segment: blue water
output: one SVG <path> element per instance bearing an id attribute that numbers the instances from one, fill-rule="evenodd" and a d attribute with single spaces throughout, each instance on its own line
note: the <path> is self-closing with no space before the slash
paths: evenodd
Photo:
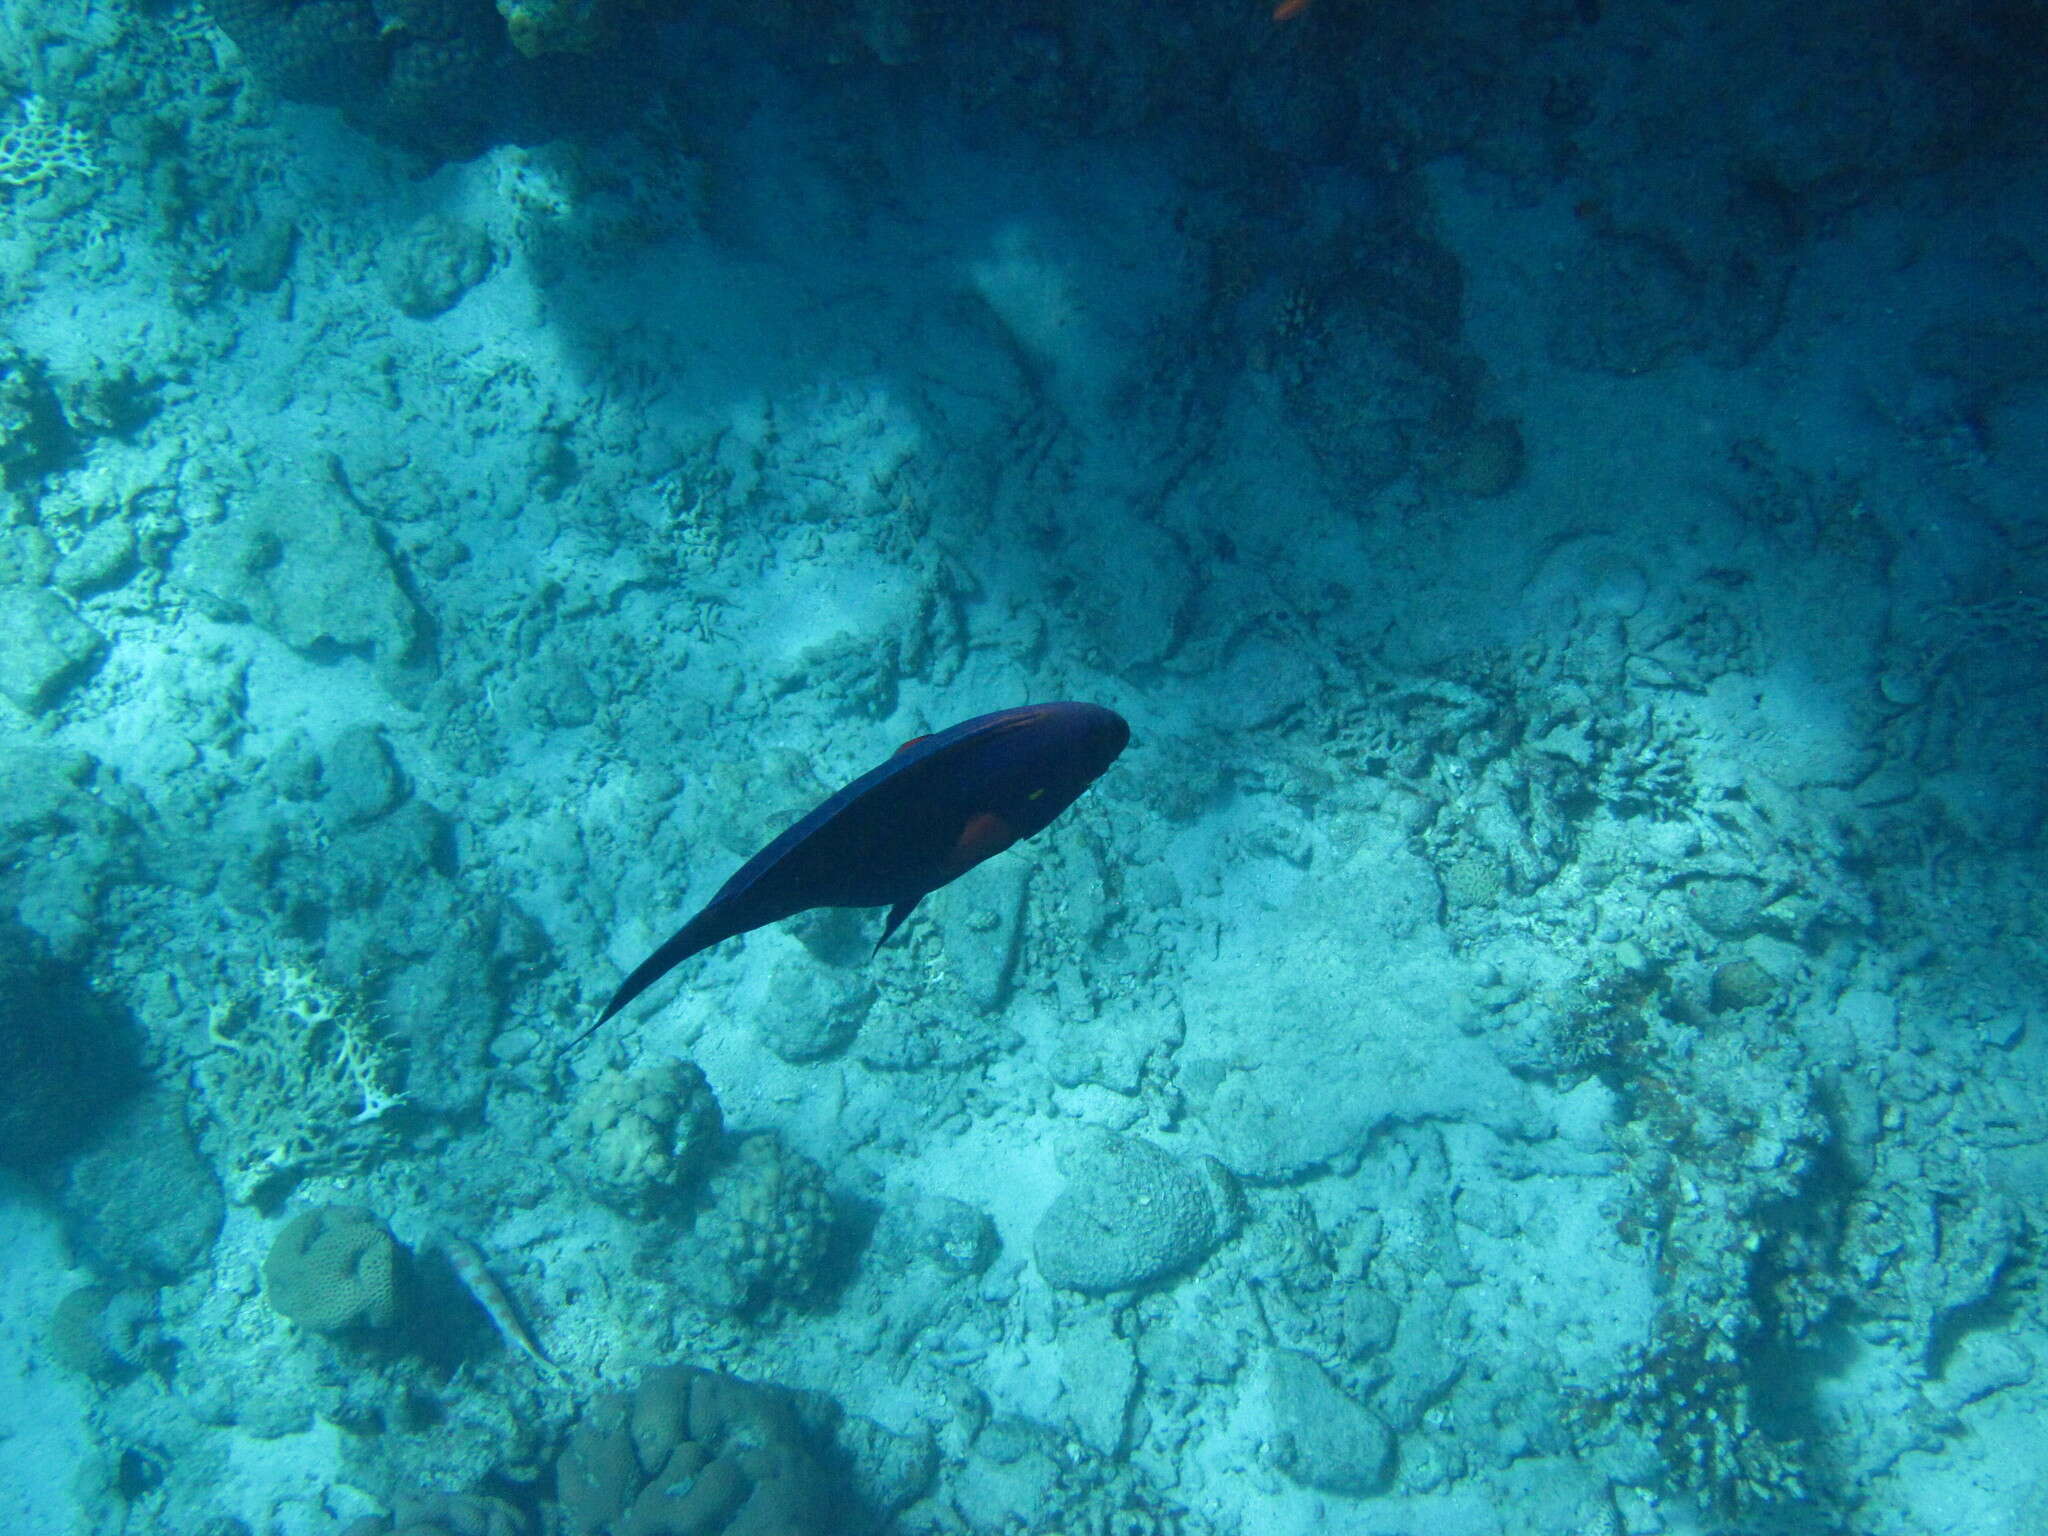
<path id="1" fill-rule="evenodd" d="M 0 1525 L 10 1532 L 647 1536 L 670 1532 L 1181 1536 L 2031 1535 L 2048 1531 L 2038 1236 L 2048 1175 L 2043 729 L 2048 687 L 2048 13 L 2034 0 L 1875 8 L 1858 3 L 1161 6 L 214 0 L 175 6 L 5 0 L 0 36 Z M 909 739 L 1009 705 L 1065 698 L 1122 713 L 1132 745 L 1052 826 L 934 891 L 881 950 L 881 911 L 816 910 L 712 947 L 578 1044 L 619 981 L 774 836 Z"/>

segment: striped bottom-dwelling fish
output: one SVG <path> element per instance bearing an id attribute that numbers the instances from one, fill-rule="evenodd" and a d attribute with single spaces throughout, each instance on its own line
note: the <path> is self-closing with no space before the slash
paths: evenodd
<path id="1" fill-rule="evenodd" d="M 565 1374 L 544 1352 L 518 1313 L 506 1292 L 489 1270 L 479 1249 L 467 1241 L 450 1233 L 441 1233 L 436 1242 L 460 1280 L 503 1337 L 548 1371 Z"/>

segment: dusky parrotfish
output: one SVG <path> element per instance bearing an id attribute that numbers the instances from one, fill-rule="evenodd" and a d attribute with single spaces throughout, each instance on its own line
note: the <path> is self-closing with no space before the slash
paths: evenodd
<path id="1" fill-rule="evenodd" d="M 1055 702 L 998 710 L 905 743 L 893 757 L 844 786 L 748 860 L 695 916 L 629 974 L 590 1029 L 601 1026 L 678 963 L 724 940 L 815 907 L 889 907 L 881 942 L 885 944 L 923 897 L 1054 821 L 1110 766 L 1129 742 L 1129 725 L 1117 712 L 1087 703 Z"/>

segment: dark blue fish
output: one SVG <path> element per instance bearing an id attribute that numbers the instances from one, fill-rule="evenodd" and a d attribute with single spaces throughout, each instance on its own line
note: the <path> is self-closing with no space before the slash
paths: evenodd
<path id="1" fill-rule="evenodd" d="M 983 715 L 906 743 L 892 758 L 842 788 L 751 858 L 696 915 L 630 974 L 609 1001 L 593 1028 L 607 1021 L 675 965 L 716 943 L 806 910 L 823 907 L 890 907 L 881 942 L 885 943 L 925 895 L 1051 823 L 1106 770 L 1129 742 L 1129 725 L 1120 715 L 1100 706 L 1068 702 L 1025 706 Z"/>

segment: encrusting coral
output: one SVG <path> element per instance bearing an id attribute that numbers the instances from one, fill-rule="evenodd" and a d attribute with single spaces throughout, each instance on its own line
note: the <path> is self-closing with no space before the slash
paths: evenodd
<path id="1" fill-rule="evenodd" d="M 353 1168 L 389 1134 L 384 1120 L 407 1098 L 394 1084 L 391 1051 L 360 1011 L 308 968 L 284 963 L 262 969 L 260 997 L 215 1002 L 207 1021 L 210 1049 L 197 1063 L 196 1076 L 210 1124 L 205 1139 L 220 1166 L 230 1196 L 240 1203 L 263 1204 L 301 1177 Z"/>

